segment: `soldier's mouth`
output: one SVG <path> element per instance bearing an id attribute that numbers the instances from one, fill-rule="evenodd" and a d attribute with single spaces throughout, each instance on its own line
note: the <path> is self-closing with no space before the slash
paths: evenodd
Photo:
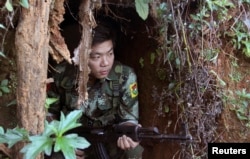
<path id="1" fill-rule="evenodd" d="M 99 73 L 103 76 L 104 76 L 108 75 L 109 71 L 102 71 Z"/>

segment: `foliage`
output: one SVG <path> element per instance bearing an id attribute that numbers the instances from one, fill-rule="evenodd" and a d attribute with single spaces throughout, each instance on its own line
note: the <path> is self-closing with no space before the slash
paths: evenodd
<path id="1" fill-rule="evenodd" d="M 25 129 L 16 127 L 17 128 L 11 129 L 7 129 L 6 133 L 4 133 L 4 130 L 1 126 L 0 129 L 0 143 L 4 143 L 8 144 L 9 149 L 10 148 L 18 142 L 23 141 L 24 141 L 28 140 L 29 136 L 27 131 Z"/>
<path id="2" fill-rule="evenodd" d="M 135 4 L 136 10 L 139 16 L 144 20 L 146 20 L 148 16 L 149 12 L 149 0 L 135 0 Z"/>
<path id="3" fill-rule="evenodd" d="M 13 10 L 13 8 L 12 4 L 10 0 L 6 0 L 5 6 L 8 11 L 12 12 Z"/>
<path id="4" fill-rule="evenodd" d="M 235 48 L 235 49 L 242 50 L 246 57 L 250 57 L 250 34 L 248 33 L 248 29 L 246 25 L 245 25 L 243 21 L 237 21 L 237 22 L 234 27 L 233 25 L 232 28 L 231 26 L 232 30 L 231 32 L 227 32 L 227 36 L 228 34 L 231 38 L 232 36 L 232 42 Z"/>
<path id="5" fill-rule="evenodd" d="M 0 127 L 0 143 L 4 143 L 8 144 L 8 147 L 11 147 L 18 142 L 22 141 L 29 142 L 26 146 L 21 149 L 21 152 L 24 153 L 24 159 L 34 159 L 38 155 L 43 152 L 48 155 L 51 155 L 52 151 L 57 152 L 62 151 L 66 159 L 72 159 L 76 158 L 75 151 L 77 148 L 81 149 L 85 149 L 90 145 L 88 141 L 84 138 L 80 137 L 76 134 L 66 134 L 66 132 L 81 125 L 80 123 L 76 123 L 82 114 L 82 110 L 76 110 L 71 112 L 66 116 L 62 112 L 61 115 L 60 121 L 55 120 L 49 123 L 46 120 L 45 125 L 45 129 L 43 133 L 39 135 L 35 135 L 31 136 L 28 134 L 27 130 L 18 128 L 12 129 L 14 130 L 8 129 L 5 134 L 2 127 Z"/>
<path id="6" fill-rule="evenodd" d="M 231 103 L 233 107 L 232 106 L 231 110 L 235 111 L 236 114 L 239 120 L 244 121 L 246 122 L 246 126 L 249 127 L 250 127 L 250 108 L 248 106 L 250 102 L 250 93 L 247 93 L 245 88 L 244 87 L 241 91 L 239 90 L 235 91 L 236 98 L 235 96 L 234 98 L 231 92 L 231 96 L 226 100 L 230 101 L 230 105 Z"/>
<path id="7" fill-rule="evenodd" d="M 5 79 L 1 81 L 0 86 L 0 98 L 3 94 L 4 93 L 10 93 L 10 88 L 9 90 L 8 83 L 9 81 L 6 79 Z"/>
<path id="8" fill-rule="evenodd" d="M 0 56 L 5 57 L 6 57 L 4 53 L 1 51 L 0 52 Z"/>
<path id="9" fill-rule="evenodd" d="M 6 29 L 6 27 L 2 24 L 0 22 L 0 29 Z M 0 56 L 5 57 L 6 57 L 2 51 L 0 49 Z"/>
<path id="10" fill-rule="evenodd" d="M 29 8 L 29 4 L 28 0 L 20 0 L 19 4 L 23 7 L 25 8 Z"/>
<path id="11" fill-rule="evenodd" d="M 139 62 L 142 69 L 144 66 L 144 59 L 141 57 L 139 60 Z"/>
<path id="12" fill-rule="evenodd" d="M 236 6 L 229 0 L 206 0 L 206 5 L 207 3 L 208 8 L 211 12 L 215 12 L 216 11 L 218 18 L 221 22 L 222 19 L 222 21 L 227 20 L 232 17 L 227 17 L 231 15 L 229 14 L 228 13 L 228 8 L 231 8 Z"/>
<path id="13" fill-rule="evenodd" d="M 0 28 L 5 29 L 5 26 L 2 24 L 0 24 Z"/>
<path id="14" fill-rule="evenodd" d="M 14 5 L 16 4 L 12 3 L 12 0 L 6 0 L 5 6 L 6 8 L 9 12 L 13 12 L 14 8 L 13 10 L 13 5 Z M 27 8 L 29 8 L 29 4 L 28 0 L 20 0 L 19 3 L 22 7 Z"/>
<path id="15" fill-rule="evenodd" d="M 240 68 L 236 59 L 233 58 L 230 65 L 231 65 L 229 77 L 230 77 L 231 81 L 236 82 L 237 82 L 237 83 L 241 81 L 243 77 L 242 73 L 239 71 L 239 67 Z"/>
<path id="16" fill-rule="evenodd" d="M 56 98 L 46 98 L 45 104 L 45 108 L 48 109 L 50 108 L 50 105 L 58 101 L 60 99 Z"/>
<path id="17" fill-rule="evenodd" d="M 222 94 L 229 84 L 226 78 L 230 78 L 236 82 L 240 82 L 242 78 L 242 74 L 231 66 L 230 74 L 226 77 L 216 70 L 221 64 L 221 57 L 227 56 L 235 58 L 241 53 L 248 59 L 250 47 L 249 36 L 250 25 L 249 20 L 249 0 L 235 1 L 237 0 L 216 0 L 184 1 L 178 0 L 176 1 L 169 1 L 158 3 L 157 10 L 158 16 L 156 21 L 159 37 L 157 37 L 159 44 L 158 50 L 161 54 L 156 54 L 150 53 L 148 57 L 151 64 L 155 62 L 158 57 L 160 57 L 156 65 L 157 67 L 155 76 L 168 84 L 174 84 L 172 89 L 162 88 L 162 91 L 153 91 L 152 95 L 155 99 L 155 104 L 159 106 L 156 110 L 158 116 L 170 111 L 178 111 L 178 119 L 177 123 L 182 122 L 187 123 L 190 131 L 196 139 L 201 142 L 199 144 L 193 143 L 186 147 L 185 151 L 180 152 L 180 158 L 186 158 L 191 157 L 203 158 L 207 156 L 198 156 L 198 154 L 205 154 L 204 150 L 208 142 L 212 142 L 216 140 L 217 136 L 218 120 L 217 120 L 223 109 Z M 238 94 L 248 94 L 242 90 L 241 92 L 233 92 L 242 107 L 237 107 L 236 110 L 238 118 L 247 120 L 249 112 L 248 103 L 246 97 L 240 99 Z M 163 102 L 168 100 L 167 104 Z M 171 105 L 175 105 L 174 109 Z M 175 108 L 177 104 L 178 108 Z"/>
<path id="18" fill-rule="evenodd" d="M 6 16 L 6 19 L 10 20 L 10 22 L 11 24 L 13 19 L 15 6 L 21 6 L 27 9 L 28 7 L 29 9 L 29 4 L 28 0 L 19 0 L 17 4 L 16 1 L 8 0 L 6 0 L 5 4 L 3 8 L 1 8 L 1 12 L 5 9 L 9 12 L 11 12 L 11 17 L 10 15 Z M 0 23 L 0 29 L 4 29 L 6 30 L 6 34 L 8 30 L 8 27 L 4 26 L 5 25 Z M 0 49 L 0 56 L 5 57 L 6 59 L 6 57 L 3 50 L 4 48 L 1 48 Z M 3 37 L 2 36 L 2 47 L 3 47 L 3 45 L 5 42 L 4 40 L 6 39 Z"/>

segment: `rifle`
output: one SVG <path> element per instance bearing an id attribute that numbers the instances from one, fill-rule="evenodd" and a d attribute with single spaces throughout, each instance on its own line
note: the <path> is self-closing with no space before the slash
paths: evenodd
<path id="1" fill-rule="evenodd" d="M 97 128 L 93 127 L 88 128 L 82 127 L 78 127 L 73 129 L 68 133 L 76 133 L 80 136 L 84 137 L 92 144 L 98 159 L 109 159 L 109 157 L 103 144 L 103 143 L 108 142 L 117 141 L 120 136 L 125 135 L 131 138 L 135 141 L 143 141 L 148 140 L 152 141 L 158 140 L 156 141 L 171 140 L 192 140 L 192 136 L 187 133 L 187 129 L 185 126 L 185 131 L 182 135 L 178 135 L 162 134 L 159 131 L 157 127 L 149 127 L 147 128 L 141 127 L 137 125 L 120 125 L 116 124 L 112 126 L 110 126 Z"/>

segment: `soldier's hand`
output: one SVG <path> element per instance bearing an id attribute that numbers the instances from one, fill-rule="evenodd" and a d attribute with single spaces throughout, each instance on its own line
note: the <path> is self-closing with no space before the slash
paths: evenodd
<path id="1" fill-rule="evenodd" d="M 84 151 L 79 149 L 77 149 L 76 151 L 75 149 L 76 157 L 78 159 L 84 159 Z"/>
<path id="2" fill-rule="evenodd" d="M 119 137 L 117 141 L 117 146 L 122 149 L 125 150 L 129 150 L 133 149 L 140 144 L 138 143 L 140 142 L 136 142 L 134 141 L 129 137 L 126 136 L 126 135 L 122 135 L 124 136 Z"/>

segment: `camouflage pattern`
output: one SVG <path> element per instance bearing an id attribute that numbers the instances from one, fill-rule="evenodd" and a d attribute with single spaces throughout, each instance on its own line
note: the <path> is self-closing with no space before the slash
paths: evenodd
<path id="1" fill-rule="evenodd" d="M 93 86 L 88 85 L 88 99 L 81 108 L 86 116 L 95 121 L 101 122 L 101 125 L 106 126 L 104 125 L 113 124 L 114 120 L 121 122 L 129 120 L 137 123 L 138 119 L 138 95 L 136 74 L 134 72 L 130 67 L 122 65 L 122 64 L 115 62 L 112 69 L 109 74 L 107 78 L 98 81 L 92 85 Z"/>
<path id="2" fill-rule="evenodd" d="M 94 83 L 90 80 L 88 84 L 88 99 L 81 107 L 85 116 L 83 116 L 81 121 L 84 126 L 89 126 L 89 120 L 93 123 L 91 126 L 103 126 L 110 125 L 128 121 L 137 124 L 139 115 L 138 100 L 138 96 L 137 79 L 136 75 L 133 70 L 133 69 L 118 62 L 114 62 L 113 66 L 107 78 L 95 81 Z M 60 103 L 64 105 L 60 108 L 62 108 L 67 111 L 73 110 L 76 106 L 78 96 L 77 95 L 77 70 L 75 66 L 62 64 L 57 67 L 56 69 L 60 70 L 60 73 L 55 76 L 55 83 L 58 93 L 60 93 Z M 110 143 L 106 145 L 108 151 L 111 158 L 128 159 L 139 159 L 142 155 L 143 149 L 139 144 L 134 150 L 124 151 L 118 148 L 115 143 Z M 93 152 L 86 150 L 87 157 L 92 158 Z"/>
<path id="3" fill-rule="evenodd" d="M 133 69 L 118 62 L 114 62 L 114 64 L 107 78 L 98 80 L 93 84 L 88 83 L 88 99 L 81 107 L 84 113 L 88 118 L 101 123 L 100 127 L 101 126 L 105 126 L 114 122 L 122 122 L 130 120 L 135 123 L 138 123 L 138 96 L 137 79 L 136 75 L 133 70 Z M 78 97 L 77 92 L 77 67 L 64 63 L 57 66 L 58 73 L 54 75 L 55 83 L 55 87 L 53 91 L 55 95 L 54 96 L 60 97 L 61 110 L 62 109 L 70 111 L 76 107 Z"/>

